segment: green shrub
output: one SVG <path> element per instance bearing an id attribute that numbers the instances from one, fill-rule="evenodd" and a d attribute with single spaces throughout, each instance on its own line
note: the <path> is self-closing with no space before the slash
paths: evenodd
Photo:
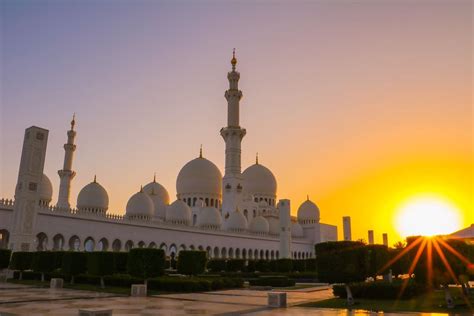
<path id="1" fill-rule="evenodd" d="M 20 270 L 19 279 L 22 280 L 23 271 L 31 269 L 31 266 L 33 258 L 33 252 L 13 252 L 10 263 L 10 268 L 14 270 Z"/>
<path id="2" fill-rule="evenodd" d="M 178 273 L 189 275 L 194 275 L 201 274 L 205 271 L 207 259 L 207 253 L 204 251 L 186 250 L 182 250 L 184 251 L 180 251 L 178 259 L 177 266 Z"/>
<path id="3" fill-rule="evenodd" d="M 270 271 L 270 268 L 267 260 L 259 259 L 261 260 L 257 260 L 255 264 L 255 271 L 262 272 L 266 272 Z"/>
<path id="4" fill-rule="evenodd" d="M 141 278 L 136 278 L 131 276 L 127 274 L 113 274 L 115 275 L 104 276 L 104 282 L 109 286 L 130 288 L 132 284 L 139 284 L 144 282 L 145 281 Z"/>
<path id="5" fill-rule="evenodd" d="M 99 285 L 101 282 L 101 277 L 94 275 L 87 274 L 83 273 L 84 274 L 79 274 L 76 276 L 75 277 L 74 282 L 77 283 L 82 284 Z"/>
<path id="6" fill-rule="evenodd" d="M 53 266 L 54 264 L 54 270 L 59 269 L 61 269 L 62 265 L 62 260 L 65 252 L 67 251 L 55 251 L 51 252 L 54 254 L 54 261 Z"/>
<path id="7" fill-rule="evenodd" d="M 244 272 L 255 272 L 256 270 L 256 261 L 254 260 L 248 260 L 247 265 L 244 270 L 246 271 Z"/>
<path id="8" fill-rule="evenodd" d="M 387 268 L 382 271 L 381 269 L 388 263 L 390 259 L 390 255 L 387 246 L 381 245 L 367 245 L 367 264 L 368 262 L 367 270 L 367 274 L 375 278 L 379 274 L 385 274 L 389 272 Z"/>
<path id="9" fill-rule="evenodd" d="M 397 299 L 399 294 L 400 294 L 403 281 L 402 280 L 398 280 L 392 283 L 383 281 L 369 282 L 362 282 L 349 284 L 351 292 L 354 298 L 359 299 L 388 299 L 393 300 Z M 426 292 L 426 287 L 420 285 L 413 280 L 409 280 L 405 289 L 401 297 L 403 299 L 410 299 Z M 339 284 L 333 286 L 333 292 L 335 296 L 342 298 L 346 298 L 347 295 L 345 285 Z"/>
<path id="10" fill-rule="evenodd" d="M 127 273 L 127 264 L 129 252 L 112 252 L 113 254 L 113 262 L 114 260 L 113 268 L 113 272 L 123 274 Z"/>
<path id="11" fill-rule="evenodd" d="M 267 261 L 268 263 L 268 268 L 270 272 L 277 272 L 277 264 L 276 260 L 269 260 Z"/>
<path id="12" fill-rule="evenodd" d="M 43 283 L 45 279 L 44 276 L 45 273 L 54 271 L 56 262 L 55 260 L 57 255 L 53 252 L 45 251 L 39 251 L 34 253 L 31 266 L 32 270 L 36 272 L 40 272 L 41 274 L 41 280 Z"/>
<path id="13" fill-rule="evenodd" d="M 281 287 L 285 287 L 294 286 L 295 284 L 295 280 L 284 276 L 263 276 L 258 278 L 249 280 L 249 284 L 253 286 L 264 286 Z"/>
<path id="14" fill-rule="evenodd" d="M 61 269 L 62 273 L 66 275 L 71 276 L 71 284 L 74 284 L 75 278 L 78 275 L 86 272 L 87 264 L 87 258 L 85 252 L 75 252 L 71 251 L 69 252 L 65 252 L 62 257 L 62 265 Z"/>
<path id="15" fill-rule="evenodd" d="M 305 271 L 308 272 L 317 272 L 317 259 L 315 258 L 307 258 L 309 259 L 304 259 L 305 265 Z"/>
<path id="16" fill-rule="evenodd" d="M 233 272 L 244 271 L 245 263 L 245 259 L 229 259 L 228 261 L 227 259 L 226 271 L 229 272 Z"/>
<path id="17" fill-rule="evenodd" d="M 368 266 L 367 261 L 367 249 L 364 244 L 357 242 L 340 241 L 342 242 L 334 242 L 322 243 L 315 245 L 315 249 L 317 254 L 317 265 L 318 277 L 321 282 L 336 283 L 345 283 L 363 281 L 368 275 L 367 270 Z"/>
<path id="18" fill-rule="evenodd" d="M 148 289 L 153 290 L 171 292 L 197 292 L 208 291 L 212 290 L 212 281 L 194 277 L 178 278 L 180 277 L 164 277 L 153 278 L 148 281 Z"/>
<path id="19" fill-rule="evenodd" d="M 291 272 L 293 269 L 293 260 L 291 259 L 279 259 L 275 260 L 275 262 L 276 267 L 275 268 L 276 272 Z"/>
<path id="20" fill-rule="evenodd" d="M 11 254 L 11 250 L 7 249 L 0 249 L 0 270 L 8 268 L 8 267 L 10 263 Z"/>
<path id="21" fill-rule="evenodd" d="M 105 286 L 103 276 L 113 274 L 114 270 L 110 268 L 114 266 L 114 253 L 110 252 L 102 251 L 100 252 L 94 252 L 88 253 L 87 268 L 88 273 L 92 275 L 99 276 L 101 279 L 101 287 L 104 288 Z"/>
<path id="22" fill-rule="evenodd" d="M 135 277 L 143 278 L 145 281 L 150 278 L 156 277 L 164 273 L 165 258 L 165 254 L 164 250 L 160 249 L 146 248 L 134 248 L 129 251 L 127 269 L 129 274 Z"/>
<path id="23" fill-rule="evenodd" d="M 211 259 L 213 260 L 209 260 L 207 264 L 207 269 L 212 272 L 217 272 L 226 271 L 226 260 L 224 259 Z"/>
<path id="24" fill-rule="evenodd" d="M 293 271 L 297 271 L 302 272 L 306 271 L 306 263 L 305 259 L 296 259 L 298 260 L 293 260 Z"/>

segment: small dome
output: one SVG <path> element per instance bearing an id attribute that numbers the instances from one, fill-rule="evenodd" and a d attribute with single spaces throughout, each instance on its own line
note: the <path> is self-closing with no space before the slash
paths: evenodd
<path id="1" fill-rule="evenodd" d="M 109 200 L 107 192 L 94 178 L 94 181 L 88 184 L 82 188 L 78 195 L 77 202 L 77 207 L 79 210 L 96 211 L 100 211 L 105 212 L 108 208 Z"/>
<path id="2" fill-rule="evenodd" d="M 273 174 L 269 169 L 264 166 L 260 164 L 254 164 L 246 169 L 242 174 L 245 181 L 245 185 L 244 188 L 245 192 L 250 194 L 255 195 L 276 196 L 277 188 L 277 183 L 275 178 Z"/>
<path id="3" fill-rule="evenodd" d="M 304 237 L 304 232 L 302 226 L 297 222 L 291 224 L 291 233 L 292 237 L 298 237 L 296 238 Z"/>
<path id="4" fill-rule="evenodd" d="M 318 208 L 315 203 L 314 204 L 311 200 L 307 199 L 306 201 L 302 203 L 298 209 L 297 215 L 298 221 L 301 224 L 309 224 L 319 222 L 320 218 L 320 212 Z"/>
<path id="5" fill-rule="evenodd" d="M 250 228 L 249 228 L 251 232 L 261 234 L 268 234 L 269 232 L 269 224 L 267 220 L 262 216 L 258 216 L 252 220 L 250 224 Z"/>
<path id="6" fill-rule="evenodd" d="M 261 208 L 264 208 L 269 206 L 269 204 L 264 200 L 262 200 L 258 202 L 258 206 Z"/>
<path id="7" fill-rule="evenodd" d="M 191 221 L 191 210 L 187 204 L 180 200 L 177 200 L 167 207 L 166 214 L 166 221 L 173 223 L 178 224 L 190 225 Z"/>
<path id="8" fill-rule="evenodd" d="M 204 194 L 221 196 L 222 186 L 222 174 L 214 163 L 202 157 L 197 158 L 192 160 L 185 165 L 180 171 L 177 178 L 176 187 L 178 197 L 184 194 Z"/>
<path id="9" fill-rule="evenodd" d="M 43 204 L 47 205 L 51 202 L 52 198 L 53 189 L 52 184 L 50 180 L 46 175 L 47 174 L 43 174 L 38 190 L 39 199 L 42 203 Z"/>
<path id="10" fill-rule="evenodd" d="M 131 219 L 135 218 L 136 219 L 149 219 L 153 217 L 154 213 L 154 205 L 152 200 L 142 189 L 133 195 L 129 200 L 126 206 L 126 216 Z"/>
<path id="11" fill-rule="evenodd" d="M 154 195 L 158 196 L 161 200 L 163 204 L 168 205 L 170 201 L 169 195 L 167 190 L 160 183 L 156 182 L 156 178 L 154 180 L 143 187 L 143 191 L 147 193 L 149 196 Z"/>
<path id="12" fill-rule="evenodd" d="M 222 220 L 220 212 L 215 208 L 213 207 L 205 207 L 201 209 L 200 213 L 197 218 L 197 227 L 216 229 L 220 228 L 222 223 Z"/>
<path id="13" fill-rule="evenodd" d="M 224 221 L 224 226 L 226 230 L 239 232 L 244 231 L 247 229 L 247 221 L 245 217 L 240 211 L 236 210 L 236 211 L 231 212 L 229 216 L 225 222 Z"/>
<path id="14" fill-rule="evenodd" d="M 280 231 L 280 226 L 279 219 L 274 217 L 268 217 L 267 220 L 269 224 L 269 233 L 273 235 L 279 235 Z"/>

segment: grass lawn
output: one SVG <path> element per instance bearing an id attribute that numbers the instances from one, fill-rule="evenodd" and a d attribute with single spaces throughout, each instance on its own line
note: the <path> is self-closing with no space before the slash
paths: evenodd
<path id="1" fill-rule="evenodd" d="M 444 313 L 450 313 L 474 315 L 474 312 L 462 298 L 458 289 L 453 288 L 449 290 L 455 299 L 456 308 L 452 309 L 447 309 L 443 291 L 434 291 L 434 292 L 422 295 L 416 298 L 396 301 L 392 300 L 359 299 L 355 299 L 355 304 L 350 309 L 355 310 L 365 310 L 379 312 L 421 312 Z M 308 303 L 301 305 L 307 307 L 348 309 L 346 302 L 346 299 L 336 298 L 316 302 Z M 474 308 L 474 296 L 472 293 L 469 298 L 469 304 Z"/>

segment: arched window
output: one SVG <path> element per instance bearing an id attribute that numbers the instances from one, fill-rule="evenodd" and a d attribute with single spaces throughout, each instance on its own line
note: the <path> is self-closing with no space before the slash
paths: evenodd
<path id="1" fill-rule="evenodd" d="M 97 246 L 97 250 L 102 251 L 107 251 L 109 247 L 109 244 L 107 239 L 105 238 L 101 238 L 103 239 L 100 239 Z"/>
<path id="2" fill-rule="evenodd" d="M 1 229 L 3 230 L 0 230 L 0 249 L 6 249 L 8 248 L 9 238 L 9 231 L 5 229 Z"/>
<path id="3" fill-rule="evenodd" d="M 207 198 L 205 198 L 205 206 L 209 206 L 209 199 Z"/>
<path id="4" fill-rule="evenodd" d="M 195 206 L 196 204 L 197 198 L 195 197 L 193 198 L 193 202 L 192 206 Z"/>
<path id="5" fill-rule="evenodd" d="M 95 242 L 93 238 L 91 237 L 87 237 L 84 243 L 84 249 L 86 252 L 90 252 L 94 251 L 95 247 Z"/>
<path id="6" fill-rule="evenodd" d="M 36 238 L 37 244 L 37 251 L 46 251 L 47 249 L 48 242 L 48 238 L 46 234 L 42 232 L 38 234 L 37 234 Z"/>
<path id="7" fill-rule="evenodd" d="M 248 221 L 248 213 L 247 209 L 245 209 L 243 214 L 244 214 L 245 217 Z"/>
<path id="8" fill-rule="evenodd" d="M 112 250 L 115 252 L 121 251 L 122 245 L 121 241 L 119 239 L 115 239 L 112 244 Z"/>
<path id="9" fill-rule="evenodd" d="M 197 222 L 197 214 L 194 214 L 193 217 L 193 221 L 192 225 L 195 226 L 196 226 Z"/>
<path id="10" fill-rule="evenodd" d="M 53 250 L 57 251 L 59 250 L 63 250 L 64 244 L 64 237 L 60 234 L 58 234 L 53 237 Z"/>

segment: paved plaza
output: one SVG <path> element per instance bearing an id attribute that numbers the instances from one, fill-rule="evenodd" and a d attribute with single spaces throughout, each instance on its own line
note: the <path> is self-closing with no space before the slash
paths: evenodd
<path id="1" fill-rule="evenodd" d="M 3 283 L 0 287 L 0 315 L 77 315 L 79 309 L 100 308 L 113 310 L 113 315 L 186 315 L 190 314 L 209 315 L 235 315 L 246 314 L 259 315 L 266 312 L 272 312 L 276 310 L 267 308 L 267 291 L 239 290 L 230 290 L 200 293 L 158 295 L 140 298 L 103 293 L 65 289 L 58 290 Z M 332 296 L 331 291 L 326 287 L 319 287 L 301 290 L 287 291 L 289 305 L 328 298 Z M 289 312 L 292 308 L 281 310 Z"/>
<path id="2" fill-rule="evenodd" d="M 241 290 L 229 290 L 199 293 L 157 295 L 139 298 L 105 293 L 66 289 L 52 289 L 5 283 L 0 283 L 0 316 L 26 315 L 30 316 L 41 315 L 78 315 L 78 309 L 113 309 L 113 316 L 140 315 L 146 316 L 159 315 L 219 315 L 223 316 L 238 315 L 270 316 L 294 316 L 298 315 L 333 316 L 375 314 L 364 311 L 353 311 L 349 312 L 345 310 L 309 308 L 294 306 L 305 302 L 322 300 L 333 297 L 332 290 L 327 287 L 321 286 L 296 290 L 286 290 L 288 301 L 288 308 L 282 308 L 276 309 L 267 307 L 267 291 Z M 429 314 L 408 313 L 405 315 L 427 315 Z M 388 316 L 400 314 L 384 313 Z"/>

